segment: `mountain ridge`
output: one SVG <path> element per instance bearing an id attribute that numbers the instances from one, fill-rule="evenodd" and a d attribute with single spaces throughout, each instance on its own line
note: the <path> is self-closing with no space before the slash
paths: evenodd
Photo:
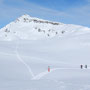
<path id="1" fill-rule="evenodd" d="M 90 32 L 90 28 L 78 25 L 68 24 L 61 23 L 57 22 L 54 22 L 50 21 L 37 18 L 33 17 L 28 16 L 30 15 L 25 14 L 18 18 L 14 21 L 4 27 L 0 29 L 0 40 L 6 40 L 10 41 L 19 39 L 26 40 L 36 40 L 46 38 L 51 38 L 55 36 L 57 36 L 61 37 L 65 35 L 70 34 L 86 33 Z"/>

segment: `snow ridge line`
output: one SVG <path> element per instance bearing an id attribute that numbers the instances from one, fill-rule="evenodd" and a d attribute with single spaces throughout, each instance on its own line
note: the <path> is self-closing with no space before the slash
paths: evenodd
<path id="1" fill-rule="evenodd" d="M 18 52 L 18 47 L 19 45 L 17 40 L 16 46 L 16 50 L 15 48 L 16 55 L 19 61 L 24 65 L 25 65 L 25 66 L 29 72 L 32 77 L 33 78 L 34 78 L 34 74 L 31 69 L 29 65 L 26 63 L 24 61 L 20 56 Z"/>

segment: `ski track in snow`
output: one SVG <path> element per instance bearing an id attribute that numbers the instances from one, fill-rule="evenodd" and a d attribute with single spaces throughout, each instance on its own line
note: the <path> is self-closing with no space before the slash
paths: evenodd
<path id="1" fill-rule="evenodd" d="M 70 70 L 81 69 L 79 68 L 53 68 L 55 69 L 50 69 L 50 72 L 48 72 L 48 70 L 41 73 L 40 73 L 33 78 L 32 80 L 38 80 L 45 76 L 46 75 L 47 75 L 52 72 L 57 70 L 61 70 L 59 69 L 63 70 L 61 69 L 68 70 L 66 69 Z"/>
<path id="2" fill-rule="evenodd" d="M 40 79 L 54 71 L 62 69 L 60 70 L 64 69 L 65 70 L 69 69 L 67 70 L 73 69 L 71 70 L 79 69 L 81 68 L 56 68 L 50 69 L 50 72 L 47 71 L 49 70 L 47 70 L 36 75 L 35 76 L 31 69 L 29 65 L 24 62 L 24 61 L 20 56 L 18 52 L 18 43 L 16 46 L 16 51 L 15 49 L 16 55 L 17 57 L 20 62 L 25 65 L 26 69 L 27 68 L 29 72 L 32 77 L 31 81 L 32 80 L 40 80 Z M 0 54 L 9 55 L 13 55 L 15 54 L 11 54 L 0 52 Z M 88 69 L 90 69 L 89 67 Z"/>
<path id="3" fill-rule="evenodd" d="M 52 72 L 53 71 L 58 70 L 56 69 L 51 69 L 49 73 L 48 70 L 40 73 L 33 78 L 32 80 L 38 80 L 45 76 L 46 75 Z"/>
<path id="4" fill-rule="evenodd" d="M 29 65 L 26 63 L 24 61 L 20 56 L 18 52 L 18 47 L 19 45 L 17 40 L 16 48 L 15 52 L 16 50 L 16 55 L 18 59 L 21 63 L 25 65 L 25 66 L 28 70 L 30 74 L 32 77 L 33 79 L 34 75 L 34 74 L 31 69 Z"/>
<path id="5" fill-rule="evenodd" d="M 65 69 L 70 69 L 68 70 L 72 69 L 74 70 L 77 69 L 81 69 L 79 68 L 54 68 L 50 70 L 50 72 L 47 71 L 49 70 L 47 70 L 36 75 L 35 76 L 30 66 L 26 63 L 25 62 L 20 56 L 19 52 L 18 51 L 19 44 L 17 40 L 15 52 L 18 59 L 24 66 L 25 64 L 25 66 L 29 72 L 32 77 L 32 78 L 29 79 L 34 80 L 40 80 L 40 79 L 54 71 L 62 69 L 67 70 Z M 0 52 L 0 54 L 10 55 L 14 55 L 15 54 L 11 54 Z M 90 69 L 89 67 L 88 69 Z"/>
<path id="6" fill-rule="evenodd" d="M 48 70 L 40 73 L 36 75 L 34 75 L 29 65 L 24 62 L 24 61 L 20 56 L 18 52 L 18 44 L 17 42 L 16 49 L 16 54 L 18 58 L 27 68 L 30 74 L 31 76 L 32 74 L 32 80 L 38 80 L 45 76 L 46 75 L 56 70 L 61 69 L 79 69 L 77 68 L 55 68 L 50 70 L 50 72 L 48 72 Z"/>

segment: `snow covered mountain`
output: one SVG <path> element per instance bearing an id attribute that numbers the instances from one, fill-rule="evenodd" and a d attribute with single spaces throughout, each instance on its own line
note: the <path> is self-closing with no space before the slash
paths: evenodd
<path id="1" fill-rule="evenodd" d="M 77 25 L 59 23 L 55 22 L 48 21 L 36 18 L 33 18 L 28 15 L 24 15 L 13 22 L 12 22 L 0 30 L 0 40 L 0 90 L 90 90 L 90 28 L 85 27 Z M 81 65 L 83 65 L 83 69 L 80 68 Z M 50 68 L 50 72 L 48 72 L 48 67 Z M 85 65 L 87 65 L 87 68 L 85 68 Z"/>
<path id="2" fill-rule="evenodd" d="M 23 15 L 13 22 L 12 22 L 4 27 L 5 28 L 0 29 L 0 40 L 10 40 L 8 41 L 20 39 L 25 40 L 35 40 L 39 39 L 50 38 L 56 36 L 61 37 L 65 35 L 74 35 L 86 33 L 90 32 L 90 28 L 77 25 L 70 24 L 66 24 L 55 22 L 53 22 L 49 21 L 36 18 L 31 17 L 28 15 Z"/>

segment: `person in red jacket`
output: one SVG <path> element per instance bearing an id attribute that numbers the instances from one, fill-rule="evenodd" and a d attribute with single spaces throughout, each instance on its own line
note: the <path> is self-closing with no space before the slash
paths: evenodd
<path id="1" fill-rule="evenodd" d="M 50 66 L 48 66 L 48 72 L 50 72 Z"/>

